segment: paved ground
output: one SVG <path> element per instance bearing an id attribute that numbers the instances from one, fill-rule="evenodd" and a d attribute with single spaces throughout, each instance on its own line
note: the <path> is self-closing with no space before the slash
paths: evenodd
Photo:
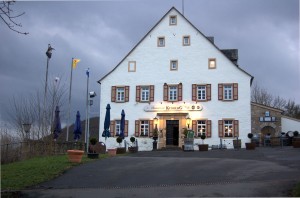
<path id="1" fill-rule="evenodd" d="M 140 152 L 126 156 L 121 156 L 98 160 L 94 162 L 75 167 L 56 179 L 46 182 L 34 187 L 30 190 L 22 191 L 22 197 L 176 197 L 203 197 L 212 196 L 216 197 L 227 196 L 249 196 L 258 196 L 262 197 L 271 196 L 288 196 L 292 187 L 300 180 L 300 150 L 289 147 L 283 148 L 258 148 L 254 151 L 238 150 L 216 150 L 205 152 L 162 151 L 150 152 Z"/>

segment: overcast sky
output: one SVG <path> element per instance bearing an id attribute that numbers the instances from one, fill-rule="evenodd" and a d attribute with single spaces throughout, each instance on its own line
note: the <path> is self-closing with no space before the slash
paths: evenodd
<path id="1" fill-rule="evenodd" d="M 182 0 L 137 0 L 135 1 L 56 1 L 52 2 L 38 1 L 18 1 L 13 8 L 15 12 L 26 12 L 26 14 L 16 20 L 24 26 L 19 30 L 29 32 L 26 36 L 10 31 L 1 20 L 0 23 L 0 106 L 0 120 L 7 121 L 7 110 L 9 110 L 9 102 L 13 96 L 24 97 L 39 90 L 43 93 L 46 70 L 46 51 L 49 42 L 55 48 L 49 66 L 49 81 L 53 81 L 56 76 L 61 77 L 61 83 L 65 83 L 68 89 L 70 77 L 70 66 L 72 57 L 81 59 L 73 73 L 71 121 L 75 121 L 75 114 L 78 109 L 85 118 L 86 68 L 90 67 L 90 89 L 99 93 L 99 85 L 97 81 L 117 65 L 124 57 L 173 5 L 182 13 Z M 300 103 L 299 33 L 299 0 L 184 0 L 184 16 L 205 35 L 215 37 L 215 44 L 221 49 L 237 48 L 239 52 L 238 64 L 255 78 L 254 82 L 267 89 L 271 93 Z M 99 108 L 99 94 L 91 110 L 93 116 L 98 116 Z"/>

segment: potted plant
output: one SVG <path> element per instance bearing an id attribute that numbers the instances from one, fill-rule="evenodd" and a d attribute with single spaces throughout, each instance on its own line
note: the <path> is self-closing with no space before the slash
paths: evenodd
<path id="1" fill-rule="evenodd" d="M 82 150 L 67 150 L 68 158 L 70 162 L 76 163 L 80 163 L 82 159 L 82 157 L 84 153 L 84 151 Z"/>
<path id="2" fill-rule="evenodd" d="M 89 157 L 87 158 L 95 159 L 99 158 L 99 153 L 97 147 L 97 145 L 96 145 L 98 142 L 97 138 L 94 137 L 90 139 L 90 143 L 87 156 Z"/>
<path id="3" fill-rule="evenodd" d="M 155 142 L 158 138 L 158 129 L 156 127 L 153 131 L 153 140 L 155 140 Z"/>
<path id="4" fill-rule="evenodd" d="M 118 154 L 122 154 L 126 153 L 126 148 L 125 147 L 121 147 L 121 143 L 123 142 L 123 138 L 121 137 L 117 137 L 116 140 L 118 144 L 119 142 L 119 147 L 117 149 L 116 153 Z"/>
<path id="5" fill-rule="evenodd" d="M 204 139 L 205 141 L 206 135 L 205 134 L 201 134 L 200 138 L 202 139 L 202 144 L 200 144 L 198 145 L 199 149 L 199 151 L 208 151 L 208 144 L 204 144 Z"/>
<path id="6" fill-rule="evenodd" d="M 130 141 L 131 143 L 129 147 L 128 146 L 128 150 L 130 153 L 134 153 L 138 151 L 138 148 L 136 144 L 136 138 L 132 136 L 131 138 L 130 136 Z"/>
<path id="7" fill-rule="evenodd" d="M 298 131 L 294 131 L 293 134 L 294 135 L 292 144 L 294 148 L 300 148 L 300 138 L 298 137 L 299 133 Z"/>
<path id="8" fill-rule="evenodd" d="M 251 142 L 249 143 L 245 143 L 246 149 L 247 150 L 255 150 L 255 146 L 256 146 L 255 142 Z M 252 140 L 253 136 L 253 134 L 252 133 L 248 133 L 248 135 L 247 135 L 250 140 Z"/>

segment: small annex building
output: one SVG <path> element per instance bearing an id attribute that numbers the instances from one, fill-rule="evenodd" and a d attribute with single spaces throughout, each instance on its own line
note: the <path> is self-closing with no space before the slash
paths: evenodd
<path id="1" fill-rule="evenodd" d="M 200 134 L 206 134 L 205 143 L 211 145 L 219 145 L 221 140 L 228 147 L 232 146 L 232 140 L 238 136 L 244 142 L 249 142 L 247 135 L 251 130 L 251 118 L 250 89 L 253 77 L 245 71 L 237 64 L 238 58 L 238 51 L 234 49 L 221 50 L 214 44 L 213 37 L 207 37 L 202 33 L 173 6 L 119 63 L 112 70 L 98 81 L 100 88 L 100 108 L 99 133 L 100 141 L 105 142 L 108 149 L 117 146 L 116 138 L 120 132 L 121 111 L 125 110 L 125 139 L 128 143 L 131 136 L 136 137 L 139 143 L 139 150 L 150 151 L 153 146 L 153 130 L 156 126 L 159 130 L 158 149 L 169 147 L 179 147 L 183 146 L 184 128 L 195 130 L 195 144 L 201 144 Z M 111 105 L 110 116 L 110 138 L 105 139 L 102 135 L 107 103 Z"/>

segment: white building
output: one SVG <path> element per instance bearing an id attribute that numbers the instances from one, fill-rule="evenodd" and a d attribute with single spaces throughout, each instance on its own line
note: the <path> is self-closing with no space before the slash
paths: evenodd
<path id="1" fill-rule="evenodd" d="M 100 119 L 99 133 L 100 141 L 106 142 L 102 135 L 107 103 L 111 105 L 111 124 L 110 129 L 112 137 L 106 140 L 107 148 L 118 146 L 115 139 L 120 129 L 121 110 L 124 109 L 126 116 L 125 138 L 128 143 L 131 136 L 135 136 L 139 143 L 139 150 L 152 150 L 152 134 L 156 123 L 159 130 L 158 149 L 170 146 L 176 146 L 181 147 L 183 143 L 183 128 L 190 128 L 196 132 L 195 143 L 203 143 L 199 136 L 202 132 L 207 136 L 205 143 L 211 145 L 220 145 L 220 140 L 228 146 L 232 148 L 232 139 L 237 136 L 244 142 L 248 142 L 247 134 L 251 132 L 250 88 L 253 77 L 237 65 L 237 50 L 220 50 L 213 42 L 213 38 L 204 35 L 176 9 L 173 6 L 125 57 L 114 69 L 98 81 L 100 85 Z M 154 117 L 158 118 L 158 122 L 154 123 Z"/>

